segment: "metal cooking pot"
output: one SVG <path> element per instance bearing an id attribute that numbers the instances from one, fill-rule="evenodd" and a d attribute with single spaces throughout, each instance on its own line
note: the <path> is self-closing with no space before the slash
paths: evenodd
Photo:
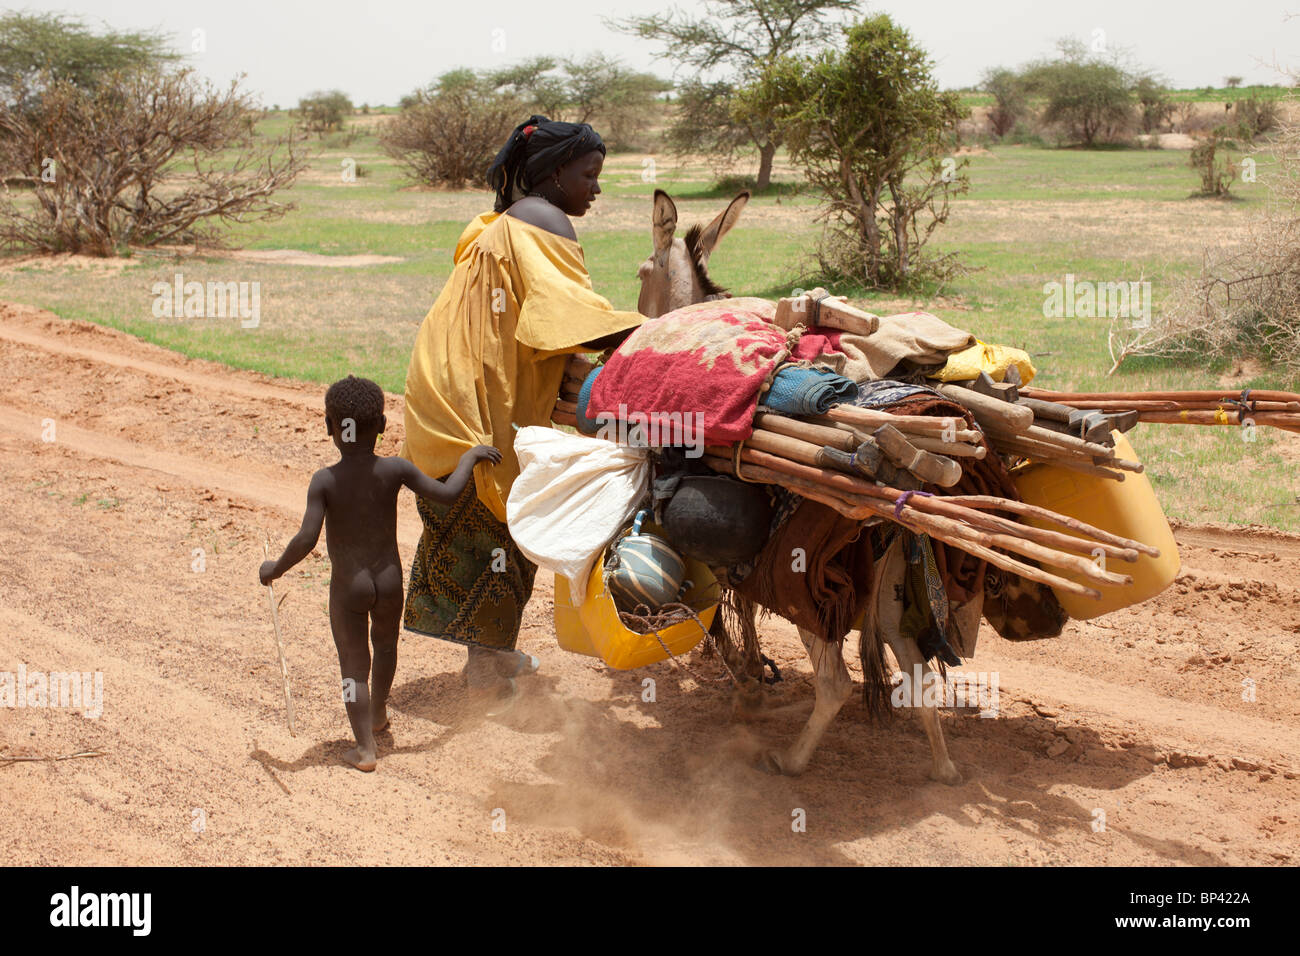
<path id="1" fill-rule="evenodd" d="M 760 485 L 741 481 L 722 475 L 689 475 L 682 478 L 676 491 L 663 509 L 663 528 L 673 545 L 683 554 L 714 568 L 746 563 L 754 559 L 768 539 L 772 517 L 772 506 L 768 492 Z"/>

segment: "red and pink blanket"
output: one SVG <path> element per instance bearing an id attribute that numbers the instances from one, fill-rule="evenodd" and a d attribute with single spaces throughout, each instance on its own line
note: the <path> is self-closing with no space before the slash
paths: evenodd
<path id="1" fill-rule="evenodd" d="M 672 417 L 701 422 L 705 444 L 730 444 L 750 437 L 759 393 L 781 363 L 788 360 L 787 332 L 772 324 L 776 304 L 765 300 L 745 297 L 695 304 L 646 321 L 619 347 L 597 376 L 586 411 L 587 417 L 608 421 L 626 419 L 629 414 Z"/>

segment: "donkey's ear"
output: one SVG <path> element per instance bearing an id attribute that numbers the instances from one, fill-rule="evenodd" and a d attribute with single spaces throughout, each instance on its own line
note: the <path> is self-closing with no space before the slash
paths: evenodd
<path id="1" fill-rule="evenodd" d="M 722 237 L 733 227 L 751 196 L 750 191 L 742 191 L 729 204 L 703 231 L 698 242 L 698 259 L 701 265 L 706 265 L 713 250 Z"/>
<path id="2" fill-rule="evenodd" d="M 654 257 L 656 265 L 661 268 L 666 266 L 668 254 L 674 235 L 677 222 L 677 211 L 675 205 L 667 193 L 657 188 L 654 193 L 654 201 L 652 215 L 652 231 L 654 247 Z"/>

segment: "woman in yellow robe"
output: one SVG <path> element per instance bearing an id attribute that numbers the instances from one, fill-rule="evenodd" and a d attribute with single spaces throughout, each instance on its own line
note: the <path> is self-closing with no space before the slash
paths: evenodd
<path id="1" fill-rule="evenodd" d="M 424 530 L 413 563 L 403 622 L 407 629 L 470 646 L 466 674 L 472 685 L 512 695 L 514 675 L 535 670 L 538 661 L 514 651 L 525 605 L 531 594 L 536 568 L 515 546 L 506 527 L 505 501 L 520 468 L 512 447 L 515 426 L 546 425 L 559 392 L 567 355 L 615 345 L 644 319 L 636 312 L 619 312 L 594 291 L 569 216 L 583 216 L 601 190 L 597 182 L 606 149 L 590 125 L 551 122 L 537 115 L 516 129 L 488 172 L 497 195 L 495 212 L 479 215 L 461 235 L 454 255 L 455 268 L 419 330 L 406 377 L 405 456 L 434 478 L 451 473 L 464 450 L 479 444 L 495 445 L 503 452 L 500 465 L 480 464 L 467 491 L 450 507 L 417 499 Z"/>

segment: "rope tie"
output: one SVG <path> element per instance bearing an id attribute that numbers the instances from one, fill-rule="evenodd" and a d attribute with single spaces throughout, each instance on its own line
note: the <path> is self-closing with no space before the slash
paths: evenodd
<path id="1" fill-rule="evenodd" d="M 1225 405 L 1238 409 L 1239 420 L 1245 416 L 1253 414 L 1257 411 L 1254 401 L 1249 398 L 1252 389 L 1248 388 L 1243 388 L 1240 397 L 1233 399 L 1225 399 L 1220 402 L 1221 405 Z"/>
<path id="2" fill-rule="evenodd" d="M 653 635 L 674 666 L 680 666 L 701 685 L 724 683 L 729 680 L 734 684 L 738 682 L 717 645 L 713 635 L 700 619 L 697 611 L 688 605 L 677 603 L 671 603 L 661 607 L 656 613 L 644 604 L 638 604 L 633 612 L 619 611 L 618 615 L 624 626 L 636 633 Z M 722 663 L 727 674 L 716 678 L 702 677 L 664 643 L 659 631 L 687 621 L 693 619 Z"/>
<path id="3" fill-rule="evenodd" d="M 912 496 L 934 497 L 934 493 L 912 490 L 908 490 L 901 493 L 894 503 L 894 516 L 896 519 L 900 517 L 903 508 Z"/>
<path id="4" fill-rule="evenodd" d="M 820 324 L 819 322 L 821 302 L 832 297 L 829 292 L 823 292 L 822 294 L 813 298 L 812 303 L 812 319 L 811 324 L 815 326 Z"/>
<path id="5" fill-rule="evenodd" d="M 744 445 L 744 440 L 734 443 L 732 460 L 733 468 L 733 476 L 742 481 L 748 483 L 764 483 L 753 479 L 749 479 L 743 476 L 741 472 L 741 455 Z"/>

